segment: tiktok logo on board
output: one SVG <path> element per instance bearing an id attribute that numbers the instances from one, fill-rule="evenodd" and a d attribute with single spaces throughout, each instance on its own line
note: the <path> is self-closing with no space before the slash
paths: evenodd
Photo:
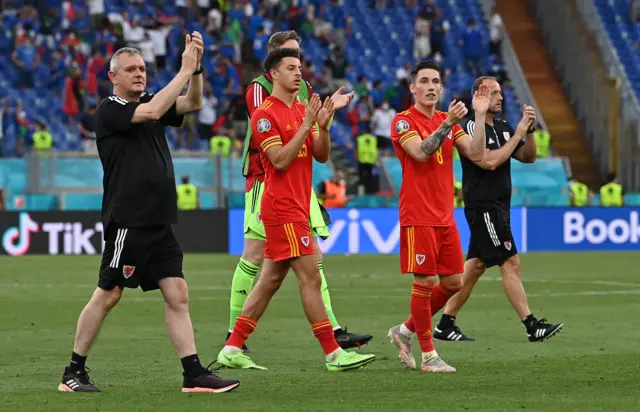
<path id="1" fill-rule="evenodd" d="M 3 247 L 7 253 L 12 256 L 23 256 L 28 252 L 31 245 L 31 233 L 35 233 L 39 232 L 39 225 L 32 219 L 28 213 L 20 213 L 18 226 L 7 229 L 3 236 L 2 241 Z"/>

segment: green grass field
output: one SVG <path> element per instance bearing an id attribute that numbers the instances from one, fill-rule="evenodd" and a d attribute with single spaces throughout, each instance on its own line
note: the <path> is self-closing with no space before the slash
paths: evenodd
<path id="1" fill-rule="evenodd" d="M 328 256 L 324 262 L 338 321 L 355 331 L 372 333 L 376 338 L 364 350 L 377 354 L 377 361 L 364 370 L 333 375 L 324 369 L 324 357 L 303 315 L 294 276 L 288 278 L 249 341 L 255 361 L 270 368 L 267 372 L 224 370 L 221 375 L 241 379 L 241 387 L 229 394 L 180 394 L 181 367 L 165 332 L 161 293 L 128 290 L 108 319 L 87 363 L 103 394 L 89 395 L 56 392 L 63 368 L 69 361 L 77 317 L 95 287 L 99 257 L 50 257 L 0 258 L 0 411 L 84 411 L 291 410 L 518 411 L 640 411 L 640 271 L 640 254 L 589 253 L 585 254 L 530 254 L 522 257 L 523 276 L 534 314 L 565 325 L 562 333 L 543 343 L 528 343 L 523 326 L 505 298 L 497 269 L 487 272 L 458 319 L 463 331 L 476 338 L 477 342 L 435 343 L 440 354 L 459 370 L 456 374 L 434 375 L 403 369 L 397 359 L 397 352 L 385 337 L 389 327 L 407 318 L 411 279 L 399 275 L 398 256 Z M 201 359 L 212 361 L 221 347 L 228 324 L 228 291 L 237 257 L 217 255 L 188 255 L 185 259 L 185 274 L 190 285 L 191 312 Z"/>

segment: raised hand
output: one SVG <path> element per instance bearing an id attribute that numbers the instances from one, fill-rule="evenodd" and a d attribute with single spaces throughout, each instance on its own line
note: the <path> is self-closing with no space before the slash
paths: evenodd
<path id="1" fill-rule="evenodd" d="M 314 94 L 310 99 L 306 106 L 305 114 L 303 122 L 303 126 L 311 128 L 316 124 L 320 110 L 322 107 L 322 103 L 318 94 Z"/>
<path id="2" fill-rule="evenodd" d="M 191 37 L 187 33 L 185 43 L 185 49 L 182 55 L 182 69 L 190 72 L 194 72 L 198 67 L 199 57 L 201 53 L 201 47 L 199 47 L 197 43 L 192 41 Z"/>
<path id="3" fill-rule="evenodd" d="M 523 105 L 523 115 L 517 127 L 516 131 L 519 132 L 518 134 L 524 137 L 527 133 L 527 132 L 535 122 L 535 111 L 532 106 Z"/>
<path id="4" fill-rule="evenodd" d="M 489 108 L 490 100 L 490 94 L 489 87 L 483 84 L 479 88 L 474 94 L 472 102 L 472 106 L 475 112 L 482 114 L 486 114 Z"/>
<path id="5" fill-rule="evenodd" d="M 468 110 L 462 101 L 458 102 L 454 99 L 449 106 L 448 113 L 448 117 L 446 122 L 453 126 L 463 120 L 468 112 Z"/>
<path id="6" fill-rule="evenodd" d="M 523 105 L 523 118 L 525 118 L 526 117 L 529 121 L 529 127 L 531 127 L 536 124 L 537 118 L 534 107 L 533 106 L 525 105 Z"/>
<path id="7" fill-rule="evenodd" d="M 347 106 L 352 100 L 356 93 L 353 91 L 349 93 L 343 94 L 345 87 L 343 86 L 338 89 L 331 97 L 331 99 L 333 102 L 335 111 Z"/>
<path id="8" fill-rule="evenodd" d="M 318 121 L 318 126 L 322 129 L 328 130 L 329 124 L 331 118 L 335 112 L 335 103 L 331 98 L 327 97 L 323 105 L 318 114 L 317 123 Z"/>
<path id="9" fill-rule="evenodd" d="M 196 70 L 200 68 L 201 62 L 202 57 L 204 49 L 204 41 L 202 36 L 198 31 L 194 31 L 191 35 L 191 43 L 194 43 L 198 50 L 199 51 L 197 64 L 196 66 Z"/>

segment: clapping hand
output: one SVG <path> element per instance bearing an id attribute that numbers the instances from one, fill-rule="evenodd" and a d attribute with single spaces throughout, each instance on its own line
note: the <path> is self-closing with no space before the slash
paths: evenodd
<path id="1" fill-rule="evenodd" d="M 452 126 L 460 122 L 465 117 L 468 112 L 468 110 L 465 105 L 462 101 L 456 102 L 455 98 L 449 105 L 447 122 Z"/>
<path id="2" fill-rule="evenodd" d="M 535 124 L 536 120 L 536 115 L 533 106 L 523 105 L 523 114 L 522 118 L 517 127 L 517 131 L 518 131 L 520 135 L 525 136 L 530 128 Z"/>
<path id="3" fill-rule="evenodd" d="M 306 106 L 305 114 L 303 122 L 303 125 L 311 129 L 317 122 L 319 113 L 322 107 L 322 103 L 318 94 L 314 94 L 309 100 Z"/>
<path id="4" fill-rule="evenodd" d="M 475 112 L 482 114 L 486 114 L 489 108 L 490 100 L 490 95 L 489 86 L 482 84 L 477 91 L 473 94 L 472 106 Z"/>
<path id="5" fill-rule="evenodd" d="M 332 117 L 335 112 L 335 104 L 332 98 L 327 97 L 323 105 L 318 114 L 317 122 L 319 127 L 324 130 L 328 130 L 330 121 Z"/>
<path id="6" fill-rule="evenodd" d="M 182 55 L 182 68 L 187 71 L 194 72 L 200 68 L 200 62 L 203 50 L 203 45 L 202 36 L 197 32 L 193 33 L 193 38 L 188 34 L 186 35 L 185 44 L 185 49 Z"/>
<path id="7" fill-rule="evenodd" d="M 341 109 L 347 106 L 352 100 L 354 98 L 355 92 L 353 91 L 349 93 L 343 94 L 345 87 L 341 87 L 330 97 L 334 105 L 334 109 L 337 110 Z"/>

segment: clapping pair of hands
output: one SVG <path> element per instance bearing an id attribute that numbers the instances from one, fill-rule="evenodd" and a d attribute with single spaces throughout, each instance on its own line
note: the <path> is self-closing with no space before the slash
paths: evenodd
<path id="1" fill-rule="evenodd" d="M 523 105 L 523 114 L 522 118 L 517 127 L 517 132 L 524 137 L 528 132 L 535 124 L 537 120 L 535 110 L 532 106 L 527 105 Z"/>
<path id="2" fill-rule="evenodd" d="M 482 84 L 474 94 L 472 102 L 472 106 L 475 112 L 482 113 L 486 113 L 488 110 L 490 102 L 490 92 L 488 86 Z M 449 104 L 447 122 L 451 125 L 457 124 L 464 119 L 468 112 L 468 110 L 462 101 L 456 101 L 455 99 Z"/>
<path id="3" fill-rule="evenodd" d="M 195 30 L 191 35 L 187 34 L 185 41 L 185 49 L 182 55 L 182 69 L 191 73 L 192 73 L 199 69 L 204 48 L 203 36 Z"/>
<path id="4" fill-rule="evenodd" d="M 329 123 L 336 110 L 346 107 L 351 102 L 355 95 L 354 91 L 347 93 L 343 93 L 345 88 L 341 86 L 331 97 L 326 98 L 324 103 L 322 103 L 320 97 L 315 93 L 307 104 L 303 125 L 304 124 L 311 128 L 317 122 L 319 127 L 328 131 Z"/>
<path id="5" fill-rule="evenodd" d="M 482 84 L 474 94 L 472 102 L 472 106 L 475 112 L 484 114 L 488 111 L 490 103 L 490 92 L 489 87 Z M 533 106 L 527 105 L 523 105 L 523 116 L 517 127 L 517 131 L 519 131 L 522 136 L 526 135 L 528 130 L 536 123 L 536 114 Z M 459 123 L 467 115 L 468 111 L 463 102 L 457 102 L 454 99 L 449 105 L 447 121 L 453 125 Z"/>
<path id="6" fill-rule="evenodd" d="M 326 98 L 323 104 L 318 94 L 314 94 L 310 99 L 306 106 L 305 114 L 303 124 L 305 127 L 312 128 L 317 123 L 320 129 L 328 130 L 330 121 L 335 111 L 335 105 L 333 100 L 329 97 Z"/>

